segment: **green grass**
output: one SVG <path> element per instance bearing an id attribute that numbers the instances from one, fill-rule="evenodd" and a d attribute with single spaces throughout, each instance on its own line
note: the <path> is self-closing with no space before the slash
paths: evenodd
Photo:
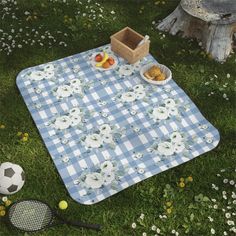
<path id="1" fill-rule="evenodd" d="M 209 209 L 207 205 L 212 205 L 211 201 L 201 202 L 195 202 L 194 197 L 201 193 L 205 196 L 217 199 L 218 205 L 224 208 L 228 205 L 222 199 L 221 191 L 225 190 L 229 194 L 236 188 L 222 183 L 222 179 L 216 176 L 223 167 L 228 170 L 223 173 L 227 178 L 236 180 L 234 169 L 236 167 L 235 130 L 236 117 L 235 112 L 235 95 L 236 59 L 235 55 L 229 58 L 226 63 L 220 64 L 201 54 L 201 50 L 196 42 L 166 34 L 165 38 L 161 40 L 161 35 L 152 26 L 152 22 L 162 19 L 172 11 L 178 5 L 178 0 L 168 1 L 164 4 L 155 5 L 155 1 L 99 1 L 104 8 L 104 29 L 97 26 L 98 21 L 94 22 L 87 22 L 86 17 L 74 18 L 74 6 L 79 5 L 70 2 L 69 6 L 62 4 L 36 1 L 19 1 L 19 9 L 17 13 L 24 24 L 32 28 L 42 24 L 52 31 L 56 28 L 69 34 L 69 38 L 63 38 L 69 46 L 65 48 L 55 44 L 51 48 L 34 46 L 15 50 L 12 54 L 8 56 L 0 52 L 0 124 L 6 125 L 5 129 L 0 129 L 0 162 L 10 161 L 21 165 L 25 170 L 27 179 L 25 185 L 21 191 L 9 198 L 13 201 L 30 198 L 37 198 L 48 202 L 51 206 L 56 207 L 59 201 L 65 198 L 69 203 L 69 209 L 60 213 L 70 219 L 81 219 L 87 222 L 101 223 L 103 227 L 102 231 L 98 233 L 92 231 L 64 226 L 60 226 L 37 234 L 40 235 L 89 235 L 117 236 L 142 235 L 142 231 L 152 235 L 149 228 L 155 223 L 162 231 L 163 235 L 170 235 L 171 230 L 175 229 L 182 235 L 196 235 L 209 236 L 211 227 L 216 230 L 216 235 L 222 236 L 225 229 L 228 233 L 229 227 L 222 211 Z M 220 131 L 221 141 L 217 148 L 187 163 L 150 178 L 127 189 L 101 202 L 91 206 L 80 205 L 70 198 L 63 184 L 16 86 L 15 80 L 18 73 L 24 68 L 64 57 L 108 43 L 110 35 L 128 24 L 140 33 L 151 35 L 151 53 L 158 61 L 171 67 L 175 80 L 186 92 L 208 120 Z M 164 214 L 164 204 L 168 199 L 173 201 L 173 211 L 165 221 L 159 219 L 159 214 Z M 186 177 L 190 175 L 194 177 L 194 182 L 188 184 L 184 190 L 180 190 L 176 185 L 180 177 Z M 24 235 L 20 233 L 10 230 L 4 222 L 4 218 L 0 218 L 0 235 Z M 38 19 L 32 22 L 25 21 L 24 11 L 37 11 Z M 145 213 L 145 219 L 136 230 L 131 230 L 131 223 L 135 221 L 141 213 Z M 16 135 L 18 131 L 29 133 L 29 141 L 23 144 Z M 11 19 L 4 20 L 0 19 L 0 28 L 10 30 Z M 165 197 L 163 195 L 167 184 L 171 185 L 172 193 Z M 72 23 L 64 24 L 64 14 L 72 18 Z M 221 189 L 217 191 L 211 188 L 211 183 L 215 183 Z M 110 11 L 115 10 L 116 19 L 112 21 Z M 206 217 L 213 216 L 214 222 L 210 223 Z M 215 73 L 219 78 L 210 79 Z M 227 88 L 223 88 L 224 82 L 228 82 Z M 229 100 L 222 98 L 225 92 Z M 194 220 L 190 220 L 190 214 L 194 214 Z M 231 212 L 235 211 L 235 205 L 232 205 Z M 225 77 L 227 73 L 231 75 L 230 79 Z M 207 95 L 214 90 L 214 96 Z M 205 85 L 206 81 L 210 81 L 210 85 Z M 190 232 L 184 233 L 188 227 Z M 48 7 L 41 6 L 42 2 Z M 90 4 L 94 5 L 94 0 Z"/>

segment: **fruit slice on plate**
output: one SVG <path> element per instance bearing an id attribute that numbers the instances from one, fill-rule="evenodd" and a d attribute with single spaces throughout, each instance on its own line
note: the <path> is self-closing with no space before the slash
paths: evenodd
<path id="1" fill-rule="evenodd" d="M 99 70 L 106 70 L 113 69 L 117 66 L 118 62 L 118 59 L 114 56 L 116 55 L 110 55 L 106 52 L 104 51 L 100 53 L 94 53 L 91 57 L 91 62 L 92 66 Z"/>
<path id="2" fill-rule="evenodd" d="M 103 59 L 103 57 L 100 53 L 95 56 L 95 61 L 97 62 L 101 62 Z"/>
<path id="3" fill-rule="evenodd" d="M 102 68 L 107 69 L 110 67 L 110 63 L 107 61 L 109 60 L 105 61 L 102 65 Z"/>
<path id="4" fill-rule="evenodd" d="M 107 53 L 105 52 L 103 52 L 103 57 L 101 61 L 96 64 L 96 67 L 100 67 L 106 62 L 109 57 Z"/>
<path id="5" fill-rule="evenodd" d="M 112 65 L 116 62 L 115 61 L 113 57 L 109 57 L 107 61 L 110 65 Z"/>

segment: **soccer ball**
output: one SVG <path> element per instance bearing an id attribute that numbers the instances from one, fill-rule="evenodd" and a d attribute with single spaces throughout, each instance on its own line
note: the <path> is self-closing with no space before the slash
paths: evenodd
<path id="1" fill-rule="evenodd" d="M 9 162 L 5 162 L 0 165 L 0 194 L 6 195 L 10 195 L 15 193 L 19 191 L 23 186 L 25 181 L 25 174 L 23 170 L 20 166 Z"/>

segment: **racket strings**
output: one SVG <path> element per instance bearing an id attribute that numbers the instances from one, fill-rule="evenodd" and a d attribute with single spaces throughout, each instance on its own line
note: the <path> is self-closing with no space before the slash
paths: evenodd
<path id="1" fill-rule="evenodd" d="M 28 231 L 36 231 L 44 228 L 50 224 L 52 220 L 53 216 L 50 208 L 45 204 L 38 201 L 34 201 L 32 200 L 30 201 L 25 201 L 19 202 L 12 206 L 9 211 L 9 219 L 12 225 L 17 228 L 21 230 Z"/>

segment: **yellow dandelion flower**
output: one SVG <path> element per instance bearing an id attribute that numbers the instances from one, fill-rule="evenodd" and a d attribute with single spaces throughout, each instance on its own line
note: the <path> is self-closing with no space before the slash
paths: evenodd
<path id="1" fill-rule="evenodd" d="M 172 205 L 172 202 L 166 202 L 166 206 L 169 207 Z"/>
<path id="2" fill-rule="evenodd" d="M 22 132 L 17 132 L 17 136 L 21 136 L 22 134 Z"/>
<path id="3" fill-rule="evenodd" d="M 0 206 L 0 211 L 5 210 L 5 207 L 1 205 Z"/>
<path id="4" fill-rule="evenodd" d="M 11 200 L 7 200 L 5 203 L 6 208 L 7 207 L 11 205 L 12 201 Z"/>
<path id="5" fill-rule="evenodd" d="M 181 177 L 180 180 L 180 182 L 184 182 L 185 179 Z"/>
<path id="6" fill-rule="evenodd" d="M 24 133 L 23 136 L 28 138 L 29 136 L 29 134 L 28 133 Z"/>
<path id="7" fill-rule="evenodd" d="M 180 182 L 179 185 L 179 187 L 184 188 L 185 187 L 185 183 L 184 182 Z"/>
<path id="8" fill-rule="evenodd" d="M 167 208 L 166 212 L 168 213 L 166 214 L 171 214 L 172 210 L 171 208 Z"/>
<path id="9" fill-rule="evenodd" d="M 28 137 L 22 137 L 22 139 L 20 139 L 24 142 L 27 142 L 28 141 Z"/>
<path id="10" fill-rule="evenodd" d="M 6 212 L 5 210 L 1 210 L 0 213 L 0 217 L 1 217 L 5 216 Z"/>
<path id="11" fill-rule="evenodd" d="M 186 179 L 190 182 L 194 181 L 193 180 L 193 177 L 191 176 L 190 176 Z"/>
<path id="12" fill-rule="evenodd" d="M 5 127 L 4 123 L 3 125 L 2 123 L 0 126 L 0 129 L 4 129 Z"/>

